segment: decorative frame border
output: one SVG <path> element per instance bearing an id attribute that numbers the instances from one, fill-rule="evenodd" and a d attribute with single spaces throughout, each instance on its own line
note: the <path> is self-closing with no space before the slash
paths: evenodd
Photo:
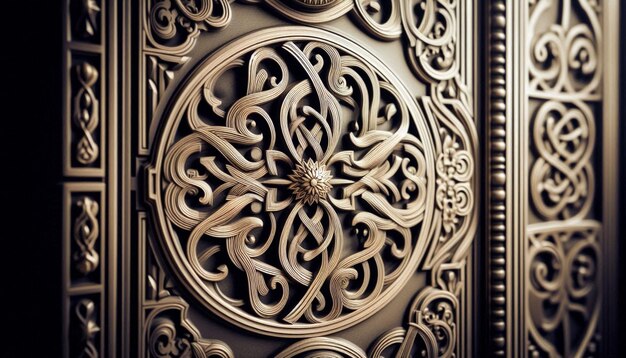
<path id="1" fill-rule="evenodd" d="M 427 96 L 440 96 L 431 101 L 425 100 L 419 104 L 427 111 L 441 111 L 443 106 L 451 106 L 444 111 L 458 111 L 456 115 L 467 116 L 464 128 L 452 136 L 464 136 L 460 149 L 471 151 L 472 159 L 478 156 L 476 125 L 472 117 L 476 107 L 473 77 L 476 72 L 476 64 L 474 48 L 471 44 L 477 41 L 475 35 L 477 10 L 474 1 L 454 1 L 455 13 L 454 21 L 459 21 L 454 30 L 456 57 L 470 60 L 453 61 L 453 72 L 418 72 L 417 77 L 440 76 L 446 79 L 425 81 L 427 88 L 432 88 L 433 93 L 427 91 Z M 426 255 L 424 267 L 430 273 L 432 285 L 441 288 L 431 292 L 432 297 L 445 296 L 444 292 L 455 292 L 459 297 L 459 302 L 454 304 L 458 321 L 455 325 L 454 341 L 443 350 L 453 349 L 458 354 L 472 351 L 473 341 L 470 336 L 473 310 L 473 275 L 472 244 L 478 220 L 477 200 L 475 199 L 469 216 L 458 220 L 466 220 L 468 224 L 463 227 L 455 239 L 437 247 L 441 252 L 434 254 L 435 246 Z M 189 55 L 198 37 L 205 30 L 197 30 L 198 18 L 190 18 L 185 21 L 189 26 L 188 36 L 171 48 L 155 45 L 155 36 L 145 38 L 142 33 L 150 28 L 145 19 L 153 11 L 142 2 L 139 8 L 140 19 L 138 41 L 145 54 L 140 56 L 138 69 L 140 98 L 147 98 L 143 91 L 150 90 L 154 98 L 159 98 L 176 74 L 189 60 Z M 140 137 L 132 143 L 139 143 L 137 150 L 140 157 L 131 167 L 138 168 L 143 166 L 147 158 L 149 137 L 154 135 L 155 125 L 150 119 L 150 114 L 164 106 L 151 100 L 147 103 L 139 102 Z M 384 40 L 393 40 L 403 35 L 402 31 L 393 32 L 389 29 L 400 25 L 401 13 L 392 13 L 392 18 L 383 29 L 377 28 L 370 31 L 372 36 Z M 265 5 L 300 23 L 320 23 L 319 19 L 310 19 L 286 13 L 286 7 L 274 8 L 278 1 L 268 2 Z M 420 41 L 417 27 L 411 25 L 403 28 L 410 49 L 416 52 L 416 44 Z M 362 16 L 364 12 L 359 13 L 361 5 L 350 4 L 338 13 L 334 13 L 331 4 L 326 10 L 330 17 L 329 21 L 351 10 Z M 225 26 L 232 10 L 223 10 L 224 16 L 214 23 L 212 19 L 207 19 L 203 29 Z M 471 188 L 476 199 L 479 195 L 479 190 L 475 175 L 479 170 L 474 166 L 472 170 Z M 450 93 L 459 97 L 449 99 L 440 93 L 444 82 L 450 86 Z M 185 11 L 174 8 L 172 3 L 167 3 L 167 12 L 176 10 L 175 16 L 187 17 Z M 434 6 L 450 6 L 447 1 L 431 1 Z M 142 211 L 145 204 L 138 200 L 134 205 Z M 446 258 L 454 260 L 455 264 L 441 264 Z M 364 20 L 359 25 L 372 26 L 368 21 Z M 226 2 L 219 1 L 219 6 L 228 6 Z M 157 0 L 150 6 L 161 6 Z M 405 6 L 405 2 L 397 2 L 401 8 Z M 128 212 L 127 219 L 131 213 L 130 208 L 124 208 Z M 144 335 L 140 327 L 139 338 Z M 416 67 L 416 61 L 408 65 Z M 471 28 L 472 32 L 460 29 Z M 131 77 L 125 73 L 124 78 Z"/>
<path id="2" fill-rule="evenodd" d="M 62 113 L 63 149 L 63 214 L 62 253 L 63 266 L 62 315 L 64 337 L 63 346 L 63 357 L 73 356 L 79 353 L 91 356 L 115 356 L 117 332 L 117 218 L 117 172 L 118 168 L 117 127 L 117 32 L 117 0 L 95 0 L 89 1 L 63 0 L 63 109 Z"/>
<path id="3" fill-rule="evenodd" d="M 487 167 L 487 203 L 484 211 L 487 219 L 486 272 L 489 302 L 488 325 L 489 333 L 488 354 L 496 356 L 527 356 L 529 346 L 526 319 L 529 310 L 526 300 L 528 289 L 526 278 L 526 242 L 528 234 L 529 182 L 527 178 L 530 158 L 527 150 L 530 140 L 528 134 L 527 76 L 528 56 L 526 48 L 528 30 L 526 21 L 529 1 L 491 0 L 490 4 L 488 29 L 485 38 L 489 47 L 487 71 L 489 82 L 485 98 L 487 125 L 486 145 Z M 600 49 L 603 53 L 602 116 L 597 119 L 602 122 L 602 131 L 597 134 L 602 138 L 603 145 L 596 148 L 601 154 L 604 165 L 596 171 L 602 175 L 601 190 L 595 196 L 602 204 L 602 272 L 599 284 L 602 290 L 617 285 L 616 263 L 617 227 L 616 223 L 617 207 L 617 195 L 618 121 L 618 33 L 619 5 L 617 1 L 607 0 L 602 2 L 603 12 L 602 20 L 603 42 Z M 616 353 L 615 337 L 607 332 L 614 332 L 616 327 L 616 304 L 614 295 L 603 294 L 602 312 L 598 328 L 603 338 L 600 351 L 604 355 L 610 356 Z"/>
<path id="4" fill-rule="evenodd" d="M 131 323 L 119 319 L 133 312 L 131 279 L 124 277 L 117 281 L 117 272 L 131 272 L 132 228 L 130 217 L 133 205 L 142 209 L 141 200 L 133 200 L 129 193 L 136 188 L 138 178 L 131 175 L 136 163 L 120 153 L 130 153 L 133 114 L 131 94 L 134 89 L 131 79 L 137 75 L 130 57 L 135 42 L 134 21 L 129 15 L 136 10 L 130 1 L 96 0 L 83 3 L 97 7 L 76 11 L 78 0 L 64 0 L 63 121 L 64 195 L 63 265 L 63 302 L 64 356 L 89 345 L 70 339 L 69 331 L 79 326 L 94 337 L 91 341 L 97 354 L 131 356 Z M 525 267 L 526 211 L 528 207 L 526 173 L 529 158 L 519 148 L 527 148 L 526 121 L 517 118 L 526 118 L 526 84 L 525 51 L 521 45 L 526 41 L 526 3 L 509 0 L 490 0 L 486 41 L 488 49 L 486 109 L 485 166 L 481 172 L 487 173 L 485 218 L 487 223 L 486 268 L 489 302 L 489 354 L 504 356 L 525 355 L 528 346 L 525 323 L 513 320 L 526 315 L 524 274 Z M 603 235 L 603 288 L 616 287 L 616 271 L 617 204 L 615 200 L 617 184 L 617 166 L 606 164 L 618 160 L 618 51 L 619 1 L 604 0 L 606 11 L 602 21 L 604 40 L 602 155 L 605 164 L 602 169 L 602 189 Z M 99 282 L 93 284 L 77 284 L 68 265 L 75 251 L 76 202 L 86 196 L 95 200 L 99 208 L 96 222 L 100 230 L 94 246 L 98 251 Z M 602 353 L 614 354 L 616 345 L 609 333 L 616 330 L 616 297 L 603 294 L 601 332 L 603 336 Z M 98 149 L 93 162 L 89 156 L 81 162 L 75 159 L 78 143 L 89 136 Z M 170 75 L 184 60 L 184 56 L 162 68 L 155 66 L 157 78 L 165 84 Z M 84 299 L 92 300 L 95 309 L 86 301 L 81 303 L 83 320 L 77 320 L 75 305 Z M 467 301 L 467 313 L 472 314 L 478 309 Z M 89 36 L 77 36 L 78 24 L 82 22 L 81 30 Z M 76 109 L 87 110 L 88 115 L 82 117 Z M 83 62 L 87 64 L 81 70 L 73 65 Z M 473 341 L 467 331 L 467 347 Z M 124 120 L 118 128 L 117 116 Z M 80 118 L 86 119 L 84 126 L 80 126 Z M 469 268 L 463 275 L 471 275 Z M 118 72 L 118 60 L 122 65 Z"/>

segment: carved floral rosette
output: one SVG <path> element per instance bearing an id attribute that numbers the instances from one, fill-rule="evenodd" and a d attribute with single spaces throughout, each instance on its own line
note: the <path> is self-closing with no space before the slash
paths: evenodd
<path id="1" fill-rule="evenodd" d="M 156 213 L 163 235 L 164 248 L 170 260 L 186 274 L 181 280 L 208 308 L 233 323 L 264 334 L 295 337 L 337 331 L 365 319 L 389 302 L 414 273 L 426 250 L 428 231 L 421 228 L 431 225 L 435 195 L 435 155 L 429 125 L 398 79 L 377 59 L 341 37 L 321 30 L 292 27 L 263 30 L 237 41 L 214 54 L 194 73 L 175 103 L 157 152 L 152 181 Z M 220 96 L 219 79 L 226 74 L 234 75 L 246 92 L 230 102 Z M 246 281 L 247 289 L 240 293 L 232 289 L 234 279 Z"/>
<path id="2" fill-rule="evenodd" d="M 265 335 L 299 338 L 330 334 L 365 320 L 391 301 L 417 270 L 430 271 L 433 280 L 417 295 L 420 301 L 447 296 L 437 307 L 424 307 L 423 314 L 446 306 L 445 317 L 429 313 L 423 327 L 428 354 L 447 356 L 456 354 L 462 329 L 458 321 L 464 276 L 460 276 L 476 229 L 474 162 L 477 150 L 472 101 L 459 65 L 462 40 L 458 23 L 464 2 L 443 0 L 384 2 L 336 1 L 320 2 L 269 0 L 263 3 L 290 19 L 309 24 L 330 21 L 350 11 L 366 31 L 383 41 L 405 37 L 409 66 L 426 85 L 426 93 L 415 100 L 387 67 L 364 49 L 340 36 L 314 28 L 289 27 L 264 29 L 222 47 L 194 69 L 168 103 L 148 170 L 148 190 L 163 254 L 188 292 L 215 314 L 235 325 Z M 169 39 L 151 37 L 146 53 L 159 56 L 150 84 L 154 91 L 152 110 L 158 105 L 159 97 L 186 57 L 202 30 L 217 26 L 208 18 L 190 21 L 180 2 L 156 1 L 159 7 L 167 6 L 179 34 Z M 284 351 L 360 356 L 365 354 L 344 341 L 322 342 L 323 338 L 301 341 Z M 450 282 L 439 278 L 445 267 L 456 267 Z M 216 13 L 230 15 L 230 5 L 223 1 L 224 10 Z M 378 12 L 387 14 L 381 23 Z M 451 329 L 442 330 L 439 320 Z M 174 67 L 163 65 L 173 59 Z"/>

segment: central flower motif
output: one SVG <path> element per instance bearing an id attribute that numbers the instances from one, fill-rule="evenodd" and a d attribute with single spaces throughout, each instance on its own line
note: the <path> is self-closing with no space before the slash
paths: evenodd
<path id="1" fill-rule="evenodd" d="M 427 131 L 428 127 L 411 97 L 393 76 L 387 77 L 383 65 L 370 57 L 371 63 L 360 58 L 370 52 L 355 53 L 321 38 L 315 41 L 285 41 L 268 32 L 276 42 L 257 46 L 255 36 L 225 49 L 219 63 L 208 61 L 197 84 L 187 89 L 173 108 L 177 108 L 159 144 L 154 171 L 154 202 L 161 225 L 168 255 L 177 262 L 183 284 L 201 296 L 208 308 L 234 323 L 263 334 L 296 337 L 312 327 L 321 335 L 358 323 L 386 305 L 412 277 L 427 247 L 433 211 L 428 209 L 435 196 L 434 149 Z M 223 74 L 232 70 L 227 79 L 238 88 L 246 88 L 245 96 L 235 99 L 218 97 L 217 85 Z M 296 35 L 308 39 L 310 29 Z"/>
<path id="2" fill-rule="evenodd" d="M 295 169 L 289 177 L 292 181 L 292 183 L 289 187 L 293 192 L 297 200 L 301 200 L 305 203 L 309 205 L 314 203 L 318 203 L 320 199 L 325 199 L 327 193 L 333 188 L 329 181 L 332 177 L 329 170 L 325 170 L 326 166 L 310 159 L 306 162 L 302 162 L 302 164 L 297 164 Z"/>

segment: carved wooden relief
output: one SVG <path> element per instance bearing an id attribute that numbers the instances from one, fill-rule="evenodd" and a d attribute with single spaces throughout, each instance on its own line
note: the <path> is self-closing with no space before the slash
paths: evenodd
<path id="1" fill-rule="evenodd" d="M 605 74 L 613 67 L 615 38 L 606 32 L 616 21 L 606 13 L 615 2 L 586 0 L 473 1 L 469 0 L 140 0 L 65 0 L 64 127 L 64 356 L 223 357 L 342 357 L 579 356 L 609 352 L 606 286 L 612 261 L 603 260 L 613 241 L 613 207 L 606 200 L 615 188 L 614 173 L 605 167 L 615 154 L 605 139 L 614 144 L 614 84 Z"/>
<path id="2" fill-rule="evenodd" d="M 593 356 L 610 354 L 611 347 L 608 318 L 613 309 L 602 288 L 616 276 L 604 266 L 613 264 L 612 250 L 615 240 L 615 172 L 612 168 L 616 159 L 614 132 L 617 118 L 614 105 L 606 101 L 615 91 L 614 73 L 616 64 L 611 48 L 617 38 L 606 30 L 615 25 L 615 2 L 578 0 L 558 1 L 529 0 L 509 7 L 506 2 L 494 1 L 491 8 L 492 53 L 490 98 L 491 144 L 491 198 L 490 277 L 491 319 L 495 321 L 490 349 L 493 354 L 512 356 Z M 524 317 L 524 324 L 513 323 L 516 315 Z M 511 43 L 516 44 L 513 48 L 504 46 Z"/>

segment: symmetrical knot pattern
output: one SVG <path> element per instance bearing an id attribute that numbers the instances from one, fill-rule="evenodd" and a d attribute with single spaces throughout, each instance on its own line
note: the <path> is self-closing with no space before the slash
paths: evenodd
<path id="1" fill-rule="evenodd" d="M 529 190 L 533 215 L 529 226 L 526 271 L 527 303 L 528 350 L 531 355 L 568 356 L 582 356 L 586 350 L 595 350 L 592 340 L 597 328 L 601 299 L 598 286 L 602 279 L 599 268 L 601 223 L 589 219 L 599 217 L 592 212 L 596 184 L 593 165 L 596 115 L 601 107 L 602 47 L 601 5 L 597 0 L 565 0 L 557 1 L 535 0 L 529 2 L 528 34 L 528 94 L 531 111 L 530 136 L 535 155 L 530 168 Z"/>
<path id="2" fill-rule="evenodd" d="M 281 40 L 274 29 L 241 40 L 214 55 L 220 62 L 208 60 L 180 98 L 162 141 L 155 165 L 154 199 L 168 249 L 195 279 L 185 283 L 205 301 L 208 307 L 237 324 L 271 335 L 301 335 L 309 324 L 332 332 L 355 323 L 384 306 L 402 287 L 418 266 L 428 241 L 422 225 L 428 226 L 432 216 L 426 202 L 434 200 L 435 159 L 430 130 L 401 84 L 383 65 L 365 51 L 354 50 L 346 40 L 319 30 L 291 28 L 289 39 Z M 236 78 L 244 93 L 231 99 L 218 80 L 227 73 Z M 450 165 L 463 169 L 452 152 Z M 234 281 L 240 278 L 247 283 L 244 289 Z"/>
<path id="3" fill-rule="evenodd" d="M 74 240 L 78 249 L 74 254 L 73 258 L 76 264 L 76 269 L 83 274 L 88 274 L 96 270 L 99 264 L 99 255 L 95 248 L 96 242 L 99 236 L 99 229 L 98 217 L 99 206 L 97 202 L 88 197 L 84 197 L 76 203 L 81 212 L 75 220 L 74 225 Z"/>
<path id="4" fill-rule="evenodd" d="M 73 112 L 74 122 L 81 131 L 81 137 L 77 144 L 77 151 L 76 158 L 78 162 L 84 165 L 92 164 L 98 159 L 99 153 L 99 146 L 95 141 L 93 135 L 99 124 L 99 104 L 93 88 L 98 79 L 98 72 L 96 68 L 87 62 L 82 62 L 74 67 L 77 79 L 80 86 L 73 99 Z"/>
<path id="5" fill-rule="evenodd" d="M 223 342 L 218 340 L 206 339 L 201 338 L 197 329 L 187 318 L 187 304 L 175 297 L 171 297 L 166 299 L 147 316 L 147 335 L 146 340 L 150 357 L 167 358 L 173 357 L 204 358 L 212 357 L 221 358 L 233 358 L 234 354 L 230 348 Z"/>
<path id="6" fill-rule="evenodd" d="M 82 337 L 82 349 L 79 356 L 84 357 L 96 358 L 100 356 L 96 347 L 96 335 L 100 332 L 100 328 L 97 323 L 96 320 L 97 313 L 95 303 L 89 299 L 82 299 L 75 305 L 75 313 L 79 324 Z"/>
<path id="7" fill-rule="evenodd" d="M 530 180 L 531 188 L 532 202 L 538 213 L 548 219 L 558 219 L 583 218 L 588 212 L 592 203 L 594 187 L 594 175 L 590 160 L 593 151 L 595 138 L 595 128 L 593 115 L 590 108 L 582 102 L 578 102 L 575 106 L 568 106 L 560 102 L 547 101 L 538 109 L 533 128 L 533 137 L 538 156 L 532 167 Z"/>
<path id="8" fill-rule="evenodd" d="M 531 230 L 530 234 L 529 263 L 528 272 L 530 280 L 529 295 L 530 322 L 529 329 L 532 339 L 535 343 L 535 350 L 546 352 L 551 356 L 578 356 L 582 354 L 595 333 L 594 329 L 577 329 L 576 321 L 581 319 L 592 327 L 596 325 L 600 309 L 600 301 L 598 285 L 600 245 L 599 243 L 600 225 L 592 221 L 581 221 L 580 224 L 564 227 L 555 222 L 550 229 Z M 563 339 L 553 340 L 545 338 L 557 335 Z"/>

